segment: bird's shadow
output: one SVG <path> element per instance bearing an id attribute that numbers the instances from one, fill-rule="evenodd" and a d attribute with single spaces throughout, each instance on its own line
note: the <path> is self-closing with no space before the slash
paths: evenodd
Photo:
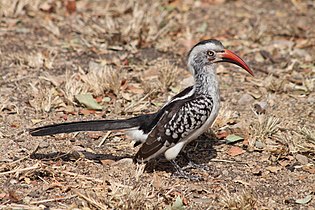
<path id="1" fill-rule="evenodd" d="M 198 139 L 191 143 L 187 145 L 185 149 L 178 156 L 175 161 L 180 167 L 184 167 L 188 165 L 189 161 L 197 165 L 206 166 L 211 160 L 217 156 L 217 153 L 213 146 L 220 143 L 214 134 L 210 133 L 201 135 Z M 176 170 L 172 163 L 164 158 L 164 155 L 158 158 L 149 162 L 146 166 L 146 171 L 150 173 L 154 171 L 163 171 L 167 172 L 174 173 Z"/>
<path id="2" fill-rule="evenodd" d="M 181 167 L 187 166 L 188 162 L 187 158 L 188 156 L 189 160 L 198 165 L 208 165 L 209 161 L 217 156 L 217 153 L 213 146 L 220 143 L 216 137 L 213 133 L 209 133 L 202 135 L 196 140 L 188 145 L 179 155 L 176 159 L 177 164 Z M 108 160 L 118 161 L 122 159 L 128 158 L 132 158 L 132 155 L 117 156 L 110 154 L 99 154 L 86 151 L 72 151 L 67 153 L 63 152 L 42 153 L 38 153 L 36 149 L 30 156 L 31 159 L 36 159 L 46 161 L 55 161 L 60 160 L 64 161 L 69 162 L 75 161 L 81 158 L 85 158 L 99 163 L 103 160 Z M 146 164 L 145 171 L 151 173 L 154 171 L 163 171 L 172 173 L 176 171 L 176 170 L 170 161 L 166 160 L 162 154 L 159 158 L 150 161 Z"/>
<path id="3" fill-rule="evenodd" d="M 122 159 L 128 158 L 132 158 L 133 157 L 129 155 L 123 156 L 117 156 L 110 154 L 99 154 L 86 151 L 82 151 L 78 152 L 76 151 L 72 151 L 67 153 L 63 152 L 59 152 L 45 153 L 47 154 L 41 153 L 32 153 L 30 156 L 31 159 L 36 159 L 45 161 L 54 160 L 52 161 L 62 160 L 66 162 L 76 161 L 77 160 L 81 158 L 86 158 L 86 159 L 95 161 L 100 163 L 101 160 L 109 160 L 118 161 Z"/>

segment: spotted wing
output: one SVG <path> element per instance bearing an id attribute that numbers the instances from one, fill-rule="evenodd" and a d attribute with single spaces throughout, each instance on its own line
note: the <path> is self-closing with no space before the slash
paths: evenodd
<path id="1" fill-rule="evenodd" d="M 160 119 L 156 126 L 149 135 L 146 141 L 139 150 L 135 158 L 138 161 L 148 160 L 154 157 L 163 152 L 167 149 L 173 146 L 180 141 L 184 141 L 206 122 L 210 115 L 212 110 L 213 102 L 210 97 L 202 96 L 197 96 L 192 95 L 191 97 L 181 100 L 175 101 L 165 110 L 163 115 Z"/>

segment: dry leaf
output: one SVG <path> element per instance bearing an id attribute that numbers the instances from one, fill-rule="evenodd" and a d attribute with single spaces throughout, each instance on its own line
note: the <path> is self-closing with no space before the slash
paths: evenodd
<path id="1" fill-rule="evenodd" d="M 144 93 L 144 89 L 136 86 L 139 86 L 135 84 L 129 84 L 127 87 L 128 92 L 130 92 L 136 94 L 143 94 Z"/>
<path id="2" fill-rule="evenodd" d="M 76 12 L 76 0 L 68 0 L 66 6 L 67 11 L 71 14 L 75 12 Z"/>
<path id="3" fill-rule="evenodd" d="M 283 160 L 279 161 L 279 164 L 283 167 L 285 167 L 289 165 L 291 161 L 289 160 Z"/>
<path id="4" fill-rule="evenodd" d="M 178 195 L 175 201 L 171 206 L 167 206 L 166 209 L 169 210 L 184 210 L 185 208 L 184 203 L 181 197 L 179 196 Z"/>
<path id="5" fill-rule="evenodd" d="M 9 196 L 7 195 L 9 194 L 4 193 L 0 193 L 0 199 L 2 199 Z"/>
<path id="6" fill-rule="evenodd" d="M 99 104 L 96 101 L 91 94 L 77 94 L 79 95 L 75 95 L 75 99 L 81 104 L 82 104 L 88 108 L 88 109 L 97 110 L 102 110 L 103 107 Z"/>
<path id="7" fill-rule="evenodd" d="M 233 157 L 241 154 L 245 153 L 245 149 L 244 151 L 242 148 L 235 146 L 231 147 L 228 151 L 228 154 Z"/>
<path id="8" fill-rule="evenodd" d="M 224 139 L 226 139 L 226 143 L 229 144 L 230 144 L 243 140 L 244 138 L 240 136 L 233 134 L 229 135 Z"/>
<path id="9" fill-rule="evenodd" d="M 105 165 L 110 165 L 114 163 L 116 161 L 109 159 L 104 159 L 99 161 L 102 163 L 100 164 Z"/>
<path id="10" fill-rule="evenodd" d="M 128 101 L 131 101 L 132 97 L 131 99 L 131 94 L 130 93 L 122 92 L 119 94 L 125 99 Z"/>
<path id="11" fill-rule="evenodd" d="M 88 132 L 87 134 L 89 138 L 94 139 L 98 139 L 103 136 L 104 133 L 101 131 L 94 131 L 92 132 Z"/>
<path id="12" fill-rule="evenodd" d="M 83 109 L 79 111 L 80 114 L 87 115 L 94 114 L 95 112 L 95 110 Z"/>
<path id="13" fill-rule="evenodd" d="M 31 119 L 31 122 L 34 124 L 36 124 L 43 121 L 42 119 Z"/>
<path id="14" fill-rule="evenodd" d="M 313 166 L 303 166 L 302 168 L 303 170 L 308 172 L 312 174 L 315 174 L 315 167 Z"/>
<path id="15" fill-rule="evenodd" d="M 230 134 L 226 131 L 224 130 L 220 131 L 216 134 L 216 137 L 220 140 L 224 139 Z"/>
<path id="16" fill-rule="evenodd" d="M 311 195 L 307 195 L 307 196 L 301 199 L 297 199 L 296 202 L 296 203 L 301 204 L 305 204 L 309 203 L 312 199 L 313 196 Z"/>
<path id="17" fill-rule="evenodd" d="M 160 189 L 161 189 L 161 188 L 163 185 L 160 178 L 157 174 L 154 174 L 153 177 L 153 183 L 152 184 L 155 188 Z"/>
<path id="18" fill-rule="evenodd" d="M 9 200 L 15 202 L 17 202 L 21 200 L 19 196 L 17 195 L 15 191 L 11 190 L 9 192 Z"/>

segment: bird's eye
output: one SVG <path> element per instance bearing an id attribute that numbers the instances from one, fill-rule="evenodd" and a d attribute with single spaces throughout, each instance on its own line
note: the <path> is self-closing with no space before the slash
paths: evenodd
<path id="1" fill-rule="evenodd" d="M 215 55 L 214 51 L 207 51 L 207 55 L 211 57 L 213 57 Z"/>

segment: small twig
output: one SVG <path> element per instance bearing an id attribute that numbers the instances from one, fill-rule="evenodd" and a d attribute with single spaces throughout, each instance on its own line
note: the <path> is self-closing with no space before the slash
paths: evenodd
<path id="1" fill-rule="evenodd" d="M 35 148 L 29 155 L 29 157 L 32 157 L 39 149 L 39 144 L 37 144 Z"/>
<path id="2" fill-rule="evenodd" d="M 28 158 L 26 155 L 25 157 L 23 157 L 14 161 L 8 160 L 0 160 L 0 162 L 8 162 L 4 164 L 11 165 L 12 165 L 19 162 Z"/>
<path id="3" fill-rule="evenodd" d="M 78 196 L 79 195 L 72 195 L 70 196 L 58 198 L 44 199 L 46 200 L 32 201 L 30 203 L 31 205 L 34 204 L 32 205 L 36 204 L 40 204 L 50 202 L 54 202 L 63 200 L 67 200 Z"/>
<path id="4" fill-rule="evenodd" d="M 126 111 L 138 105 L 143 101 L 154 92 L 152 91 L 147 94 L 142 98 L 135 103 L 130 105 L 125 108 L 125 112 Z"/>
<path id="5" fill-rule="evenodd" d="M 38 176 L 39 180 L 40 178 L 44 183 L 49 184 L 49 182 L 45 180 L 45 179 L 40 176 Z"/>
<path id="6" fill-rule="evenodd" d="M 153 40 L 156 40 L 160 35 L 165 34 L 169 31 L 172 26 L 174 26 L 173 22 L 171 21 L 169 21 L 164 27 L 157 32 L 153 38 Z"/>
<path id="7" fill-rule="evenodd" d="M 39 210 L 43 209 L 39 207 L 34 205 L 27 205 L 21 204 L 11 203 L 7 205 L 0 205 L 0 209 L 17 209 L 32 210 Z"/>
<path id="8" fill-rule="evenodd" d="M 19 78 L 18 78 L 7 81 L 3 81 L 0 83 L 0 87 L 1 86 L 12 83 L 18 82 L 22 80 L 27 79 L 35 78 L 35 76 L 24 76 Z"/>
<path id="9" fill-rule="evenodd" d="M 216 162 L 221 162 L 232 163 L 247 164 L 246 162 L 235 161 L 231 160 L 217 159 L 212 159 L 209 161 Z"/>
<path id="10" fill-rule="evenodd" d="M 101 141 L 98 145 L 98 147 L 101 147 L 106 140 L 109 135 L 110 135 L 111 131 L 108 131 L 104 136 Z"/>
<path id="11" fill-rule="evenodd" d="M 60 172 L 71 176 L 75 176 L 77 178 L 88 180 L 97 182 L 102 183 L 103 183 L 103 180 L 90 177 L 86 176 L 71 172 L 66 171 L 62 171 Z"/>
<path id="12" fill-rule="evenodd" d="M 235 179 L 237 180 L 232 180 L 236 183 L 239 183 L 245 185 L 246 186 L 250 186 L 250 183 L 247 182 L 239 179 Z"/>
<path id="13" fill-rule="evenodd" d="M 98 209 L 107 209 L 106 207 L 101 204 L 97 202 L 93 199 L 88 197 L 77 191 L 74 192 L 80 197 L 84 199 L 90 203 L 90 204 L 94 206 Z"/>
<path id="14" fill-rule="evenodd" d="M 39 168 L 38 163 L 34 165 L 34 166 L 26 168 L 21 168 L 23 169 L 18 168 L 13 170 L 0 173 L 0 176 L 3 175 L 15 173 L 20 172 L 27 171 L 35 169 L 38 169 Z"/>

